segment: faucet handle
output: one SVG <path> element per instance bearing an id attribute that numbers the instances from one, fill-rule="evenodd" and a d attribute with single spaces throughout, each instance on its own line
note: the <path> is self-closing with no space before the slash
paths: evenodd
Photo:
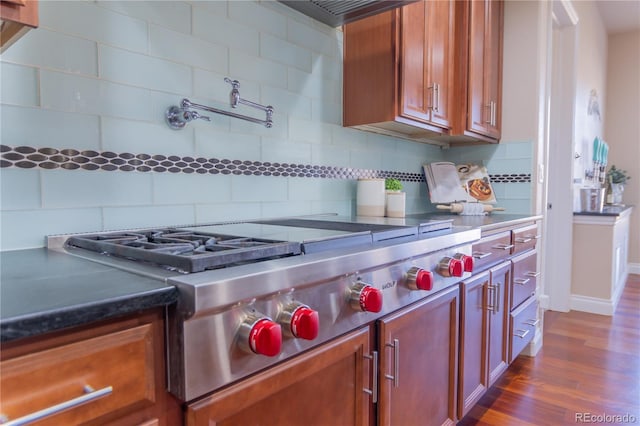
<path id="1" fill-rule="evenodd" d="M 201 119 L 207 121 L 211 121 L 211 119 L 209 116 L 205 116 L 200 114 L 196 111 L 187 110 L 183 113 L 185 114 L 185 118 L 187 118 L 187 121 L 191 121 L 197 119 Z"/>

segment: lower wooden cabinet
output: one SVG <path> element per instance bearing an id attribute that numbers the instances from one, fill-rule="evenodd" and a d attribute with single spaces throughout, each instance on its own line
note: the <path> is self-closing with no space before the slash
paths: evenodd
<path id="1" fill-rule="evenodd" d="M 505 262 L 466 280 L 461 284 L 461 307 L 458 412 L 459 418 L 464 417 L 486 391 L 508 367 L 508 327 L 509 299 L 508 295 L 511 270 L 511 262 Z"/>
<path id="2" fill-rule="evenodd" d="M 36 424 L 41 425 L 111 424 L 124 425 L 173 425 L 175 421 L 166 416 L 167 406 L 165 383 L 163 324 L 161 313 L 152 313 L 142 316 L 85 329 L 62 333 L 27 342 L 4 345 L 0 364 L 2 397 L 0 411 L 7 420 L 14 420 L 48 410 Z M 175 415 L 179 411 L 175 403 Z"/>
<path id="3" fill-rule="evenodd" d="M 214 425 L 220 426 L 269 425 L 290 426 L 309 425 L 355 425 L 362 426 L 369 425 L 371 408 L 370 397 L 363 389 L 371 389 L 370 371 L 374 368 L 370 351 L 370 328 L 363 328 L 295 358 L 187 406 L 186 421 L 187 426 Z"/>
<path id="4" fill-rule="evenodd" d="M 519 307 L 511 312 L 510 317 L 510 326 L 511 332 L 509 349 L 509 362 L 512 362 L 524 349 L 532 340 L 535 334 L 536 328 L 539 321 L 537 318 L 538 304 L 535 297 L 531 297 Z"/>
<path id="5" fill-rule="evenodd" d="M 459 290 L 456 286 L 379 320 L 380 381 L 380 394 L 378 402 L 378 425 L 420 426 L 453 425 L 456 421 L 456 401 L 459 309 Z"/>

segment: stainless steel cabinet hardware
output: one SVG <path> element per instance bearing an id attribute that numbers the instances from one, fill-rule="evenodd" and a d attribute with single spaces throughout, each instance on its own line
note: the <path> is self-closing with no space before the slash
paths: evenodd
<path id="1" fill-rule="evenodd" d="M 82 388 L 85 394 L 67 401 L 61 403 L 10 421 L 2 422 L 0 424 L 4 426 L 11 426 L 26 425 L 44 419 L 48 417 L 103 397 L 111 394 L 113 390 L 112 385 L 95 391 L 91 386 L 86 385 Z M 3 414 L 2 418 L 7 418 Z"/>
<path id="2" fill-rule="evenodd" d="M 170 106 L 165 113 L 165 121 L 172 129 L 177 130 L 184 128 L 187 123 L 196 119 L 202 119 L 210 122 L 210 117 L 202 116 L 195 111 L 190 110 L 190 108 L 198 109 L 223 115 L 248 121 L 257 124 L 261 124 L 268 128 L 272 127 L 273 123 L 272 119 L 274 110 L 272 106 L 264 106 L 241 98 L 239 91 L 240 82 L 225 77 L 225 82 L 231 84 L 232 88 L 230 95 L 230 104 L 232 108 L 236 108 L 240 104 L 246 105 L 264 111 L 266 115 L 266 119 L 264 120 L 208 106 L 195 103 L 186 98 L 182 99 L 180 106 Z"/>
<path id="3" fill-rule="evenodd" d="M 538 319 L 529 319 L 526 321 L 524 321 L 524 324 L 528 325 L 536 327 L 535 326 L 541 321 Z"/>
<path id="4" fill-rule="evenodd" d="M 530 281 L 531 280 L 527 278 L 525 279 L 521 278 L 517 278 L 513 280 L 514 283 L 520 285 L 524 285 Z"/>
<path id="5" fill-rule="evenodd" d="M 524 275 L 530 277 L 537 278 L 540 274 L 540 272 L 529 271 L 524 274 Z"/>
<path id="6" fill-rule="evenodd" d="M 500 306 L 499 308 L 499 304 L 500 296 L 499 298 L 501 282 L 500 284 L 499 282 L 492 285 L 488 285 L 488 296 L 491 300 L 491 305 L 487 305 L 487 310 L 495 313 L 499 312 Z"/>
<path id="7" fill-rule="evenodd" d="M 371 360 L 372 380 L 372 385 L 371 389 L 364 388 L 363 391 L 371 396 L 371 403 L 377 403 L 378 387 L 378 352 L 373 350 L 371 355 L 364 355 L 365 359 Z"/>
<path id="8" fill-rule="evenodd" d="M 492 255 L 492 252 L 473 252 L 471 256 L 477 259 L 482 259 L 488 257 Z"/>
<path id="9" fill-rule="evenodd" d="M 497 249 L 506 250 L 508 250 L 514 247 L 514 245 L 500 244 L 496 245 L 491 248 Z"/>
<path id="10" fill-rule="evenodd" d="M 523 339 L 529 334 L 530 330 L 525 330 L 519 329 L 514 332 L 514 336 L 518 337 Z"/>
<path id="11" fill-rule="evenodd" d="M 527 243 L 533 240 L 532 239 L 532 238 L 521 237 L 517 237 L 515 241 L 519 243 Z"/>
<path id="12" fill-rule="evenodd" d="M 386 346 L 394 349 L 394 375 L 385 374 L 385 378 L 393 381 L 396 388 L 399 386 L 399 340 L 394 338 L 393 344 L 387 343 Z"/>

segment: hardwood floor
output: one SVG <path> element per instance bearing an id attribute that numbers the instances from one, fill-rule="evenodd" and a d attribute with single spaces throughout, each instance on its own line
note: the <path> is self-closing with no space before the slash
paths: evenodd
<path id="1" fill-rule="evenodd" d="M 458 425 L 566 425 L 580 423 L 621 424 L 640 424 L 640 275 L 630 275 L 614 316 L 610 317 L 574 311 L 563 313 L 549 311 L 545 313 L 543 347 L 536 357 L 519 356 L 500 379 Z"/>

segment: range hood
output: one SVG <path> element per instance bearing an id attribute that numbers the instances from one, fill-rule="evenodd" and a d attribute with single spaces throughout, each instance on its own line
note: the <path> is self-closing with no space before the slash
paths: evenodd
<path id="1" fill-rule="evenodd" d="M 278 0 L 282 3 L 300 12 L 332 27 L 337 27 L 350 22 L 411 3 L 418 0 L 310 0 Z"/>

